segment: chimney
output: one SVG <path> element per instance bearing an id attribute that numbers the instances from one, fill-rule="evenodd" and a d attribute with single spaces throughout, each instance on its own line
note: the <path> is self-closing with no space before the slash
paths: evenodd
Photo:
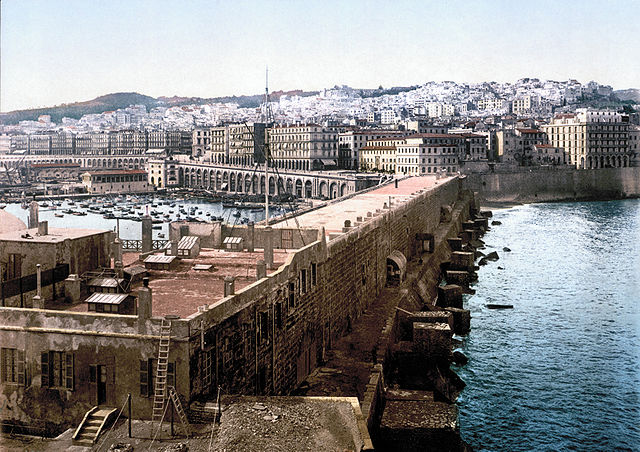
<path id="1" fill-rule="evenodd" d="M 266 265 L 264 260 L 262 259 L 261 259 L 257 261 L 256 276 L 257 280 L 259 280 L 265 277 L 266 277 Z"/>
<path id="2" fill-rule="evenodd" d="M 142 324 L 146 320 L 152 317 L 152 291 L 149 287 L 149 278 L 143 278 L 143 286 L 138 291 L 138 319 Z"/>
<path id="3" fill-rule="evenodd" d="M 34 200 L 29 205 L 28 225 L 29 229 L 39 228 L 39 207 L 38 203 Z"/>
<path id="4" fill-rule="evenodd" d="M 235 278 L 232 276 L 226 276 L 224 279 L 224 297 L 235 294 Z"/>
<path id="5" fill-rule="evenodd" d="M 48 235 L 48 221 L 41 221 L 43 222 L 38 222 L 38 235 L 40 236 L 44 236 Z"/>

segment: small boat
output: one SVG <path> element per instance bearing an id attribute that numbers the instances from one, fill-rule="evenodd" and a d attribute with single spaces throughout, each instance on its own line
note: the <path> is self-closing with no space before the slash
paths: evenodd
<path id="1" fill-rule="evenodd" d="M 165 234 L 163 233 L 158 233 L 158 238 L 164 238 L 165 236 Z"/>
<path id="2" fill-rule="evenodd" d="M 513 305 L 507 304 L 488 304 L 485 306 L 489 309 L 513 309 Z"/>
<path id="3" fill-rule="evenodd" d="M 152 226 L 152 229 L 157 230 L 161 230 L 162 227 L 160 226 Z"/>
<path id="4" fill-rule="evenodd" d="M 56 213 L 55 212 L 54 216 L 59 218 L 63 218 L 64 216 L 64 214 Z"/>
<path id="5" fill-rule="evenodd" d="M 75 211 L 74 210 L 73 215 L 78 216 L 86 216 L 87 214 L 86 212 L 80 211 Z"/>

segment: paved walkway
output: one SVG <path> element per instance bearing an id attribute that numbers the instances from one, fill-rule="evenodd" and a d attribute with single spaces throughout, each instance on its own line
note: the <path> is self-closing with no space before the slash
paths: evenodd
<path id="1" fill-rule="evenodd" d="M 385 203 L 388 203 L 390 198 L 396 203 L 408 200 L 414 192 L 425 189 L 430 189 L 454 178 L 448 177 L 437 180 L 435 176 L 408 177 L 400 181 L 396 189 L 394 182 L 366 193 L 357 194 L 353 197 L 329 204 L 313 211 L 297 216 L 297 224 L 303 228 L 319 228 L 324 227 L 327 235 L 332 232 L 342 232 L 345 220 L 350 220 L 353 225 L 357 217 L 366 217 L 368 212 L 374 212 L 378 209 L 382 209 Z M 292 220 L 272 225 L 276 228 L 284 228 L 291 227 Z"/>

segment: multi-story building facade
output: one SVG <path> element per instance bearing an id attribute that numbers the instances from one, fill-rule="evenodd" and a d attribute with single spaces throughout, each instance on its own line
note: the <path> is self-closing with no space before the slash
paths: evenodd
<path id="1" fill-rule="evenodd" d="M 564 148 L 567 155 L 568 163 L 580 169 L 615 167 L 625 167 L 630 166 L 633 159 L 633 151 L 629 149 L 629 128 L 628 117 L 614 111 L 600 111 L 584 109 L 577 109 L 576 113 L 559 115 L 552 119 L 551 123 L 541 127 L 548 137 L 550 145 Z"/>
<path id="2" fill-rule="evenodd" d="M 368 142 L 387 137 L 402 137 L 408 134 L 404 131 L 380 129 L 364 129 L 362 130 L 356 130 L 341 132 L 338 136 L 338 144 L 340 156 L 339 167 L 346 169 L 354 169 L 366 167 L 370 162 L 363 166 L 360 163 L 360 149 L 365 146 L 375 145 Z M 368 152 L 367 158 L 370 157 Z"/>
<path id="3" fill-rule="evenodd" d="M 412 175 L 414 176 L 444 172 L 449 173 L 458 171 L 458 158 L 465 153 L 464 137 L 454 134 L 415 134 L 405 138 L 404 143 L 397 146 L 396 167 L 396 174 Z"/>
<path id="4" fill-rule="evenodd" d="M 96 194 L 132 192 L 145 192 L 149 191 L 149 185 L 147 181 L 147 172 L 143 170 L 131 170 L 113 169 L 111 170 L 95 171 L 87 172 L 82 174 L 82 182 L 88 193 Z"/>
<path id="5" fill-rule="evenodd" d="M 328 130 L 316 124 L 304 124 L 302 125 L 280 126 L 271 127 L 268 131 L 268 139 L 270 156 L 274 166 L 278 168 L 298 170 L 315 170 L 334 169 L 338 167 L 338 132 Z"/>
<path id="6" fill-rule="evenodd" d="M 209 146 L 198 145 L 195 135 L 193 147 L 194 149 L 199 146 L 204 150 L 205 159 L 213 163 L 224 164 L 230 164 L 248 166 L 264 162 L 264 151 L 265 133 L 266 127 L 264 123 L 253 123 L 249 124 L 228 124 L 221 126 L 211 128 L 208 132 L 207 140 L 204 140 L 205 136 L 201 136 L 202 143 L 209 142 Z"/>
<path id="7" fill-rule="evenodd" d="M 193 130 L 192 135 L 192 155 L 195 157 L 199 157 L 205 155 L 205 153 L 211 149 L 211 129 L 207 127 L 201 127 Z"/>
<path id="8" fill-rule="evenodd" d="M 150 186 L 161 189 L 174 187 L 178 185 L 178 169 L 177 164 L 178 162 L 171 157 L 167 158 L 149 159 L 147 164 L 148 168 L 148 182 Z"/>
<path id="9" fill-rule="evenodd" d="M 113 155 L 141 155 L 148 149 L 147 138 L 147 133 L 140 131 L 127 130 L 118 132 L 111 135 L 111 149 Z"/>
<path id="10" fill-rule="evenodd" d="M 508 102 L 504 99 L 498 98 L 482 98 L 477 101 L 477 106 L 478 110 L 506 110 L 508 106 Z"/>
<path id="11" fill-rule="evenodd" d="M 47 134 L 43 135 L 30 135 L 29 138 L 28 149 L 28 153 L 32 155 L 51 155 L 51 136 Z"/>
<path id="12" fill-rule="evenodd" d="M 630 158 L 629 166 L 640 166 L 640 126 L 633 124 L 629 124 L 629 138 L 628 142 Z"/>
<path id="13" fill-rule="evenodd" d="M 395 173 L 396 163 L 396 146 L 387 146 L 367 145 L 360 148 L 360 161 L 361 169 L 367 171 L 383 171 Z"/>
<path id="14" fill-rule="evenodd" d="M 538 102 L 537 98 L 533 97 L 530 95 L 526 95 L 514 99 L 511 103 L 511 111 L 517 115 L 528 114 L 532 112 L 533 108 L 537 106 Z"/>
<path id="15" fill-rule="evenodd" d="M 67 133 L 59 133 L 51 135 L 51 155 L 70 155 L 74 154 L 75 146 L 75 136 L 71 134 Z"/>
<path id="16" fill-rule="evenodd" d="M 496 140 L 499 160 L 504 163 L 523 165 L 529 165 L 533 164 L 534 145 L 541 144 L 548 144 L 547 136 L 543 130 L 524 128 L 508 128 L 496 132 Z"/>

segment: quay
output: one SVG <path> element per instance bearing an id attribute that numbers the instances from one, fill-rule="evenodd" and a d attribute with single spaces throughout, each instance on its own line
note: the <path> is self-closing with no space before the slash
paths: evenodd
<path id="1" fill-rule="evenodd" d="M 225 427 L 225 409 L 233 409 L 233 395 L 257 396 L 268 409 L 270 396 L 324 397 L 328 403 L 350 400 L 355 450 L 389 449 L 391 439 L 411 450 L 432 441 L 454 444 L 457 451 L 466 447 L 459 439 L 454 399 L 463 385 L 449 369 L 454 334 L 465 334 L 469 327 L 469 313 L 462 308 L 462 292 L 475 275 L 473 243 L 486 230 L 487 221 L 460 177 L 410 177 L 335 200 L 297 216 L 272 224 L 227 225 L 219 221 L 204 223 L 175 222 L 170 225 L 167 248 L 152 250 L 149 221 L 143 221 L 141 253 L 123 253 L 121 241 L 110 231 L 85 231 L 73 234 L 59 229 L 48 231 L 46 223 L 30 229 L 18 225 L 0 233 L 0 254 L 14 257 L 11 277 L 2 282 L 3 305 L 0 309 L 0 335 L 4 353 L 16 363 L 16 381 L 0 395 L 0 403 L 12 408 L 2 412 L 3 421 L 25 431 L 47 431 L 52 434 L 77 426 L 76 442 L 89 441 L 80 428 L 84 417 L 95 405 L 121 411 L 130 394 L 133 417 L 163 427 L 157 406 L 167 406 L 169 385 L 179 395 L 176 410 L 185 410 L 189 423 L 198 424 L 220 417 L 218 434 L 232 434 Z M 211 408 L 220 390 L 222 411 Z M 57 277 L 39 276 L 55 267 Z"/>

